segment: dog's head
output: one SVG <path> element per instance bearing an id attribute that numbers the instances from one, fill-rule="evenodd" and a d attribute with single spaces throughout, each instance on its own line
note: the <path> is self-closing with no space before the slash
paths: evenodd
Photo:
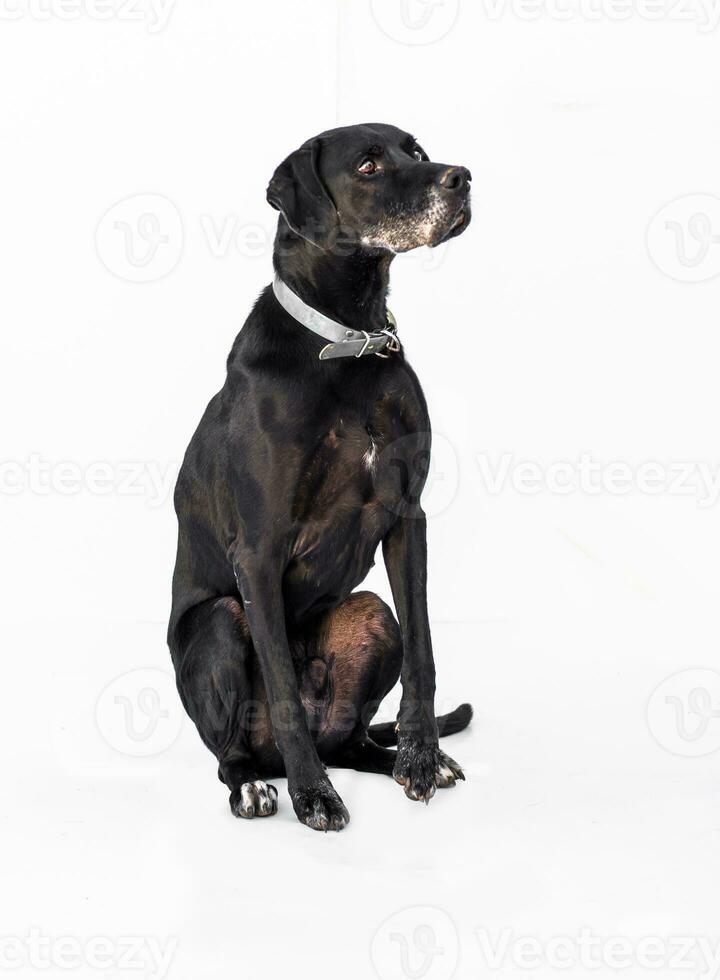
<path id="1" fill-rule="evenodd" d="M 383 250 L 393 253 L 408 251 L 422 245 L 436 246 L 462 233 L 470 221 L 470 173 L 466 168 L 433 162 L 412 135 L 393 126 L 382 124 L 364 124 L 330 130 L 306 142 L 277 168 L 267 190 L 268 203 L 281 212 L 292 231 L 324 250 L 341 241 L 373 250 Z"/>

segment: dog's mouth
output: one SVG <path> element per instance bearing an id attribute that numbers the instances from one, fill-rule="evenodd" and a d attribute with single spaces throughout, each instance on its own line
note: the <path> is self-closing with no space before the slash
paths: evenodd
<path id="1" fill-rule="evenodd" d="M 471 214 L 469 194 L 463 195 L 461 202 L 444 199 L 436 189 L 432 189 L 413 209 L 399 208 L 363 231 L 360 241 L 363 245 L 374 248 L 383 248 L 396 254 L 403 253 L 422 246 L 436 247 L 461 234 L 469 224 Z"/>
<path id="2" fill-rule="evenodd" d="M 459 235 L 463 232 L 470 222 L 471 213 L 469 200 L 466 200 L 464 204 L 456 212 L 446 231 L 436 241 L 431 243 L 430 247 L 436 247 Z"/>

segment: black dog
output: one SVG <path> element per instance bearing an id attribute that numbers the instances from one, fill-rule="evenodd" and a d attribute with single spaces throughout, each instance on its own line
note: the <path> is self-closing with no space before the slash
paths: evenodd
<path id="1" fill-rule="evenodd" d="M 243 818 L 276 813 L 277 792 L 259 778 L 285 774 L 297 818 L 314 829 L 340 830 L 350 818 L 322 763 L 394 776 L 412 800 L 424 800 L 463 777 L 460 767 L 438 748 L 438 736 L 465 728 L 472 714 L 468 704 L 437 720 L 434 714 L 435 673 L 426 602 L 426 522 L 418 501 L 429 468 L 430 426 L 421 386 L 404 357 L 386 303 L 390 264 L 396 253 L 449 240 L 469 225 L 469 171 L 432 162 L 411 135 L 388 125 L 369 124 L 331 130 L 304 144 L 278 167 L 268 187 L 268 202 L 280 212 L 274 255 L 276 282 L 263 291 L 230 352 L 226 384 L 209 404 L 186 453 L 175 494 L 179 533 L 169 640 L 181 698 L 206 744 L 218 758 L 220 779 L 229 787 L 232 813 Z M 366 576 L 381 541 L 399 623 L 388 606 L 372 592 L 352 592 Z M 403 683 L 398 725 L 368 725 L 378 706 L 400 676 Z"/>

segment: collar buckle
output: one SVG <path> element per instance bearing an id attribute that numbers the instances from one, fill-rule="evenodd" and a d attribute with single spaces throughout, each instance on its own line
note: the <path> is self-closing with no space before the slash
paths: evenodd
<path id="1" fill-rule="evenodd" d="M 391 311 L 387 310 L 387 318 L 388 326 L 378 333 L 388 338 L 385 349 L 388 353 L 375 352 L 377 356 L 387 360 L 391 354 L 399 352 L 402 346 L 397 333 L 397 323 L 394 316 Z"/>

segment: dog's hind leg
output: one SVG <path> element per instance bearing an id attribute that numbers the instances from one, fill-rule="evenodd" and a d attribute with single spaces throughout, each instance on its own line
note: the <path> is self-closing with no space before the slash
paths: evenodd
<path id="1" fill-rule="evenodd" d="M 298 645 L 303 657 L 299 671 L 299 685 L 320 759 L 332 765 L 342 765 L 336 759 L 352 747 L 352 753 L 367 740 L 367 728 L 381 701 L 398 681 L 402 659 L 402 645 L 399 628 L 391 609 L 375 593 L 364 591 L 351 594 L 346 601 L 322 615 L 308 628 L 304 638 Z M 370 759 L 370 754 L 361 752 L 358 758 Z M 379 765 L 378 756 L 373 765 Z M 368 771 L 386 771 L 375 768 Z"/>
<path id="2" fill-rule="evenodd" d="M 247 818 L 271 815 L 277 811 L 277 791 L 259 779 L 250 744 L 250 734 L 253 722 L 252 679 L 253 650 L 242 606 L 236 598 L 225 597 L 204 602 L 186 612 L 177 629 L 178 647 L 173 651 L 180 696 L 203 741 L 218 759 L 218 776 L 230 789 L 230 807 L 235 816 Z"/>

